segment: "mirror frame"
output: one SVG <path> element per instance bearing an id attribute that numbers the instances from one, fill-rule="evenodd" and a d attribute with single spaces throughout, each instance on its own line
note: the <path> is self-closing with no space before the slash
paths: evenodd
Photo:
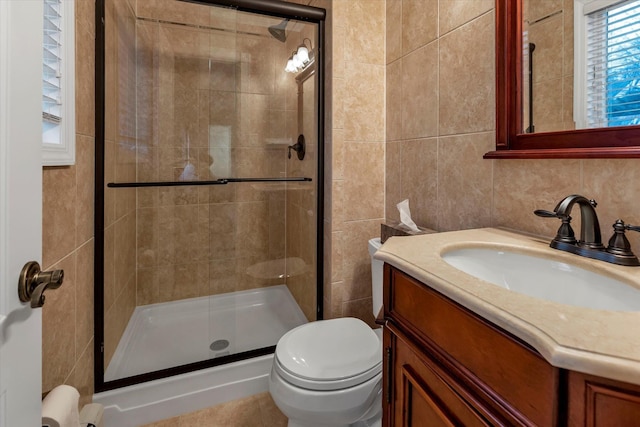
<path id="1" fill-rule="evenodd" d="M 523 62 L 522 57 L 522 0 L 496 0 L 495 5 L 496 23 L 495 40 L 496 60 L 496 150 L 486 153 L 483 157 L 491 159 L 508 158 L 514 159 L 539 158 L 640 158 L 640 126 L 585 129 L 527 134 L 519 133 L 522 121 L 522 96 L 523 92 L 522 69 Z"/>

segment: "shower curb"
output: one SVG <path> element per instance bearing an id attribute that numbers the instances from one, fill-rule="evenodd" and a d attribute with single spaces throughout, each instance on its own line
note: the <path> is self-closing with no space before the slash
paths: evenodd
<path id="1" fill-rule="evenodd" d="M 192 412 L 219 404 L 268 391 L 268 379 L 274 355 L 270 354 L 234 363 L 152 381 L 109 391 L 94 394 L 92 402 L 102 404 L 105 408 L 104 415 L 105 427 L 135 427 Z"/>

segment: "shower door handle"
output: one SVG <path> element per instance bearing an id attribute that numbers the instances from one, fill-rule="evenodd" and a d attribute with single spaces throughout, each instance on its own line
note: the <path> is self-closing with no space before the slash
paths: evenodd
<path id="1" fill-rule="evenodd" d="M 288 158 L 291 159 L 291 150 L 293 150 L 297 152 L 297 156 L 299 160 L 303 160 L 305 156 L 306 151 L 306 147 L 304 135 L 300 134 L 296 143 L 296 144 L 288 146 Z"/>
<path id="2" fill-rule="evenodd" d="M 48 289 L 57 289 L 62 285 L 64 277 L 64 271 L 60 270 L 42 271 L 38 262 L 32 261 L 25 264 L 20 274 L 18 285 L 18 293 L 21 302 L 30 302 L 31 308 L 43 307 L 45 300 L 44 292 Z"/>

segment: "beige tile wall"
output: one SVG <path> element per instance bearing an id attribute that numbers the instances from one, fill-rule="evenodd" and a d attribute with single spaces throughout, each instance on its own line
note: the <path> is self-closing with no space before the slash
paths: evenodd
<path id="1" fill-rule="evenodd" d="M 325 253 L 324 318 L 354 316 L 372 323 L 370 283 L 371 279 L 367 240 L 379 235 L 380 222 L 384 219 L 385 136 L 385 0 L 334 0 L 330 2 L 314 2 L 313 5 L 328 8 L 327 35 L 327 87 L 326 91 L 327 119 L 325 126 L 326 137 L 325 224 Z"/>
<path id="2" fill-rule="evenodd" d="M 610 226 L 618 216 L 631 223 L 640 223 L 638 164 L 636 159 L 550 160 L 482 160 L 482 154 L 494 148 L 494 4 L 494 0 L 455 0 L 423 1 L 387 0 L 386 165 L 386 217 L 398 220 L 395 204 L 408 196 L 418 224 L 442 231 L 488 226 L 502 226 L 552 237 L 558 226 L 557 222 L 533 216 L 534 209 L 552 209 L 559 200 L 572 193 L 582 194 L 599 202 L 598 210 L 604 240 L 611 235 Z M 435 16 L 436 35 L 433 40 L 424 39 L 421 45 L 411 44 L 408 49 L 402 35 L 414 33 L 412 20 L 407 18 L 407 7 L 412 15 Z M 430 117 L 432 112 L 420 107 L 416 99 L 430 98 L 437 107 L 435 127 L 425 128 L 420 135 L 416 135 L 412 119 Z M 431 49 L 428 63 L 436 70 L 421 69 L 415 63 L 420 60 L 419 51 Z M 630 233 L 629 238 L 636 251 L 640 251 L 640 239 L 637 233 Z M 437 77 L 434 81 L 431 76 L 435 71 Z"/>
<path id="3" fill-rule="evenodd" d="M 78 0 L 75 7 L 76 21 L 76 165 L 68 167 L 46 167 L 43 171 L 43 243 L 42 264 L 44 269 L 62 268 L 66 272 L 63 287 L 47 294 L 47 303 L 43 308 L 43 375 L 42 392 L 46 393 L 56 386 L 65 383 L 75 386 L 81 392 L 81 404 L 90 401 L 93 390 L 93 202 L 94 144 L 95 140 L 93 108 L 94 104 L 94 41 L 95 37 L 94 4 L 93 0 Z"/>
<path id="4" fill-rule="evenodd" d="M 494 146 L 494 39 L 493 0 L 443 0 L 423 1 L 387 0 L 386 151 L 386 218 L 393 220 L 400 219 L 395 204 L 408 197 L 412 215 L 418 225 L 442 231 L 491 225 L 493 162 L 482 160 L 482 155 Z"/>

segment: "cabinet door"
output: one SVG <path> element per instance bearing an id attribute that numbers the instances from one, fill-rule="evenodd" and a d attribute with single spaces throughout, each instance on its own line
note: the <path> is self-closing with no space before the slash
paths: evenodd
<path id="1" fill-rule="evenodd" d="M 431 357 L 436 360 L 457 378 L 464 381 L 469 392 L 480 397 L 493 408 L 491 413 L 500 413 L 502 422 L 508 425 L 541 426 L 550 427 L 559 426 L 557 398 L 559 379 L 559 370 L 553 367 L 534 351 L 508 334 L 419 281 L 385 264 L 385 311 L 387 318 L 408 334 L 412 342 L 420 340 L 439 350 L 439 354 Z"/>
<path id="2" fill-rule="evenodd" d="M 575 372 L 569 372 L 569 426 L 606 427 L 613 426 L 640 427 L 640 386 L 628 384 Z"/>
<path id="3" fill-rule="evenodd" d="M 481 414 L 452 387 L 442 375 L 438 367 L 427 358 L 420 357 L 412 349 L 409 343 L 395 335 L 391 335 L 391 339 L 386 341 L 391 343 L 392 371 L 389 375 L 392 379 L 392 385 L 390 411 L 386 413 L 391 418 L 385 421 L 385 426 L 405 427 L 435 427 L 442 426 L 446 427 L 459 426 L 469 427 L 490 425 Z"/>

